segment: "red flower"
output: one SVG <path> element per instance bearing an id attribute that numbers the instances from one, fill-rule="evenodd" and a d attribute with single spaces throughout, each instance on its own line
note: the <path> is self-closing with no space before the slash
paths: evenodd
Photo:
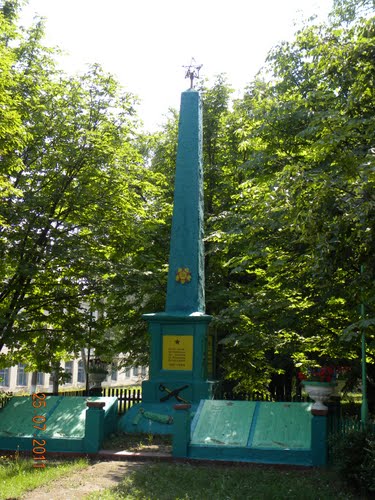
<path id="1" fill-rule="evenodd" d="M 298 372 L 298 379 L 302 381 L 303 380 L 317 381 L 324 382 L 333 382 L 336 378 L 336 372 L 334 368 L 330 366 L 324 366 L 320 368 L 307 368 L 308 373 L 306 375 L 302 372 Z"/>

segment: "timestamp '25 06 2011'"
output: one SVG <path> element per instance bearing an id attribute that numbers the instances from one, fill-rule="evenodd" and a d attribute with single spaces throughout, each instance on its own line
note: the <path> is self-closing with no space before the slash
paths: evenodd
<path id="1" fill-rule="evenodd" d="M 34 409 L 34 415 L 32 419 L 34 431 L 32 441 L 32 451 L 34 462 L 33 466 L 37 468 L 44 468 L 46 459 L 46 440 L 39 437 L 39 432 L 46 431 L 46 416 L 37 413 L 45 413 L 37 410 L 46 409 L 46 395 L 42 393 L 32 393 L 32 405 Z"/>

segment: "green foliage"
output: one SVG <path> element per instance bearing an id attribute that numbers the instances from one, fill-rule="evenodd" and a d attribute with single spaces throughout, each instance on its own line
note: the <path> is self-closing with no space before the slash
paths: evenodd
<path id="1" fill-rule="evenodd" d="M 332 441 L 333 461 L 344 480 L 361 491 L 364 491 L 370 494 L 375 492 L 375 433 L 363 430 L 361 431 L 352 431 L 339 437 L 336 436 Z"/>
<path id="2" fill-rule="evenodd" d="M 117 81 L 95 64 L 81 77 L 70 78 L 55 67 L 53 51 L 43 46 L 43 24 L 38 21 L 26 32 L 19 34 L 18 41 L 9 49 L 6 39 L 1 46 L 5 55 L 1 59 L 4 69 L 0 77 L 0 102 L 6 111 L 11 107 L 9 119 L 0 130 L 2 169 L 0 218 L 2 225 L 0 232 L 0 271 L 3 278 L 0 288 L 0 347 L 7 345 L 8 355 L 2 357 L 2 364 L 10 365 L 22 360 L 31 369 L 49 372 L 59 361 L 86 346 L 120 349 L 116 342 L 126 328 L 112 312 L 118 305 L 115 297 L 121 297 L 122 308 L 135 287 L 128 284 L 135 279 L 135 264 L 146 237 L 144 227 L 152 212 L 149 208 L 158 192 L 158 179 L 144 167 L 145 141 L 139 131 L 135 112 L 136 98 L 122 89 Z M 16 32 L 13 23 L 0 18 L 10 35 Z M 139 336 L 144 354 L 145 332 Z M 104 315 L 103 302 L 108 305 L 108 313 Z M 92 311 L 98 311 L 99 316 L 93 316 Z"/>
<path id="3" fill-rule="evenodd" d="M 365 444 L 365 452 L 366 452 L 363 463 L 361 469 L 361 480 L 363 485 L 365 485 L 365 488 L 373 494 L 375 491 L 375 433 L 371 434 L 368 434 Z"/>
<path id="4" fill-rule="evenodd" d="M 225 289 L 228 301 L 215 320 L 230 331 L 224 341 L 226 347 L 224 365 L 229 376 L 255 387 L 254 380 L 265 384 L 274 370 L 284 370 L 311 360 L 322 363 L 358 359 L 359 341 L 342 342 L 341 331 L 359 320 L 358 307 L 361 301 L 366 303 L 368 318 L 366 322 L 369 345 L 373 340 L 374 253 L 375 159 L 373 148 L 374 114 L 373 84 L 374 72 L 374 18 L 359 18 L 351 25 L 312 25 L 299 30 L 294 41 L 280 44 L 271 51 L 264 72 L 248 88 L 242 100 L 235 101 L 232 122 L 237 122 L 238 150 L 246 154 L 243 164 L 232 165 L 232 176 L 240 170 L 244 180 L 232 190 L 232 205 L 216 216 L 215 230 L 206 238 L 221 258 L 221 268 L 227 270 Z M 374 360 L 374 350 L 368 350 L 369 360 Z M 366 269 L 365 274 L 360 273 L 361 264 Z M 220 297 L 220 287 L 214 291 Z"/>
<path id="5" fill-rule="evenodd" d="M 267 391 L 270 381 L 282 374 L 291 380 L 297 367 L 306 364 L 343 364 L 356 366 L 359 362 L 359 346 L 356 333 L 361 326 L 366 326 L 369 360 L 374 361 L 373 299 L 374 293 L 374 165 L 373 139 L 374 119 L 373 80 L 374 76 L 374 18 L 356 13 L 350 23 L 339 17 L 337 9 L 331 25 L 307 25 L 297 33 L 293 41 L 280 44 L 270 52 L 265 69 L 248 87 L 243 98 L 230 102 L 232 90 L 224 75 L 219 75 L 212 85 L 201 83 L 203 107 L 206 238 L 206 304 L 208 313 L 214 315 L 213 325 L 220 343 L 218 357 L 222 375 L 240 382 L 241 389 Z M 116 307 L 135 334 L 128 337 L 127 349 L 139 349 L 140 313 L 163 310 L 170 221 L 177 136 L 177 115 L 172 109 L 163 130 L 149 141 L 151 172 L 156 175 L 160 198 L 150 206 L 151 221 L 145 224 L 147 237 L 135 260 L 133 303 L 126 302 L 126 310 Z M 365 301 L 368 317 L 359 323 L 358 305 Z M 354 335 L 341 336 L 344 329 Z M 341 3 L 349 12 L 350 5 Z M 366 273 L 359 273 L 362 265 Z"/>
<path id="6" fill-rule="evenodd" d="M 374 108 L 375 42 L 373 1 L 336 0 L 329 24 L 307 24 L 296 33 L 293 41 L 281 43 L 270 52 L 263 70 L 248 86 L 243 96 L 231 102 L 233 91 L 224 75 L 218 75 L 213 84 L 201 83 L 203 106 L 206 238 L 206 303 L 219 343 L 219 374 L 238 382 L 242 389 L 267 392 L 270 382 L 280 375 L 291 381 L 298 366 L 312 364 L 341 364 L 359 366 L 358 332 L 365 327 L 369 361 L 374 367 L 375 199 Z M 118 82 L 96 65 L 81 77 L 69 78 L 54 65 L 54 52 L 43 46 L 43 23 L 37 22 L 27 31 L 17 30 L 15 20 L 19 2 L 2 2 L 0 49 L 0 105 L 3 115 L 0 131 L 0 257 L 0 344 L 11 348 L 2 365 L 25 360 L 30 368 L 46 371 L 88 344 L 105 360 L 120 352 L 129 353 L 125 363 L 147 364 L 147 333 L 142 314 L 164 310 L 178 125 L 178 114 L 171 109 L 163 130 L 150 137 L 140 133 L 135 112 L 136 98 L 120 88 Z M 366 303 L 366 318 L 359 317 L 359 303 Z"/>
<path id="7" fill-rule="evenodd" d="M 4 407 L 11 398 L 13 395 L 13 393 L 8 391 L 5 391 L 1 390 L 0 393 L 0 409 Z"/>
<path id="8" fill-rule="evenodd" d="M 18 37 L 15 27 L 11 22 L 10 7 L 10 3 L 6 2 L 0 10 L 0 100 L 1 114 L 0 137 L 0 155 L 2 159 L 2 165 L 0 168 L 0 202 L 6 201 L 7 197 L 11 195 L 19 195 L 20 191 L 10 181 L 7 176 L 4 166 L 4 156 L 10 153 L 12 150 L 21 146 L 25 131 L 22 125 L 21 116 L 16 106 L 20 103 L 20 97 L 16 95 L 12 92 L 16 77 L 12 71 L 12 67 L 15 61 L 15 53 L 11 45 Z M 17 161 L 12 159 L 13 168 L 17 168 Z M 0 223 L 2 226 L 5 222 L 0 213 Z"/>
<path id="9" fill-rule="evenodd" d="M 359 15 L 364 15 L 372 13 L 375 7 L 374 0 L 334 0 L 333 5 L 333 10 L 330 16 L 339 23 L 346 22 L 351 22 L 355 20 Z"/>
<path id="10" fill-rule="evenodd" d="M 265 69 L 249 86 L 242 99 L 237 99 L 230 108 L 231 88 L 221 74 L 211 87 L 202 84 L 203 107 L 206 235 L 206 296 L 207 312 L 214 315 L 214 323 L 220 343 L 220 364 L 227 377 L 240 381 L 243 389 L 266 390 L 271 378 L 280 373 L 293 374 L 293 367 L 311 363 L 358 363 L 359 346 L 354 334 L 343 343 L 342 330 L 358 328 L 360 301 L 366 302 L 368 318 L 365 323 L 370 347 L 373 341 L 374 249 L 374 213 L 375 203 L 373 135 L 374 127 L 374 102 L 373 98 L 374 52 L 373 19 L 359 18 L 349 25 L 311 25 L 299 30 L 293 42 L 279 44 L 269 55 Z M 168 139 L 175 141 L 176 128 L 169 123 L 164 135 L 157 138 L 156 151 L 152 165 L 172 180 L 170 165 L 175 161 Z M 359 273 L 362 265 L 366 273 Z M 368 354 L 373 360 L 373 349 Z"/>

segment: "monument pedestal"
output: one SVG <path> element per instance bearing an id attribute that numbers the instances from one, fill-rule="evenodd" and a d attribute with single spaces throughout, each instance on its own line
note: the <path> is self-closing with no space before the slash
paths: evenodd
<path id="1" fill-rule="evenodd" d="M 208 380 L 208 340 L 207 331 L 211 316 L 199 313 L 189 315 L 183 314 L 157 313 L 143 316 L 149 322 L 149 330 L 151 337 L 151 359 L 149 377 L 151 379 L 142 383 L 142 398 L 144 402 L 154 403 L 171 400 L 175 403 L 181 402 L 198 403 L 202 399 L 212 399 L 215 382 Z M 171 396 L 172 391 L 177 391 Z"/>
<path id="2" fill-rule="evenodd" d="M 216 381 L 208 380 L 208 326 L 212 318 L 204 313 L 186 314 L 155 313 L 143 316 L 149 324 L 149 332 L 151 336 L 151 359 L 149 371 L 149 380 L 142 382 L 142 403 L 134 406 L 125 414 L 120 423 L 120 428 L 127 432 L 149 432 L 157 434 L 168 434 L 172 433 L 174 405 L 184 403 L 192 404 L 191 411 L 195 411 L 200 401 L 213 399 Z"/>

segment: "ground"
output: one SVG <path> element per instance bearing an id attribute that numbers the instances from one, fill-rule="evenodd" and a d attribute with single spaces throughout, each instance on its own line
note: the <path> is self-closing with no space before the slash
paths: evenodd
<path id="1" fill-rule="evenodd" d="M 136 469 L 145 465 L 145 461 L 138 461 L 133 459 L 128 461 L 119 461 L 107 460 L 98 462 L 91 465 L 88 468 L 52 482 L 49 484 L 29 492 L 24 495 L 21 499 L 28 500 L 70 500 L 83 499 L 87 495 L 107 488 L 114 487 L 123 479 L 126 474 Z M 148 455 L 154 456 L 159 454 L 166 455 L 171 455 L 171 436 L 160 436 L 119 433 L 111 436 L 104 443 L 105 452 L 110 456 L 111 453 L 121 452 L 133 454 L 139 453 L 145 457 Z"/>
<path id="2" fill-rule="evenodd" d="M 59 479 L 25 494 L 21 499 L 28 500 L 72 500 L 83 499 L 88 494 L 112 487 L 116 486 L 124 477 L 127 473 L 145 465 L 144 462 L 137 462 L 131 461 L 127 462 L 111 461 L 102 461 L 94 464 L 83 470 L 78 471 L 70 476 Z"/>

